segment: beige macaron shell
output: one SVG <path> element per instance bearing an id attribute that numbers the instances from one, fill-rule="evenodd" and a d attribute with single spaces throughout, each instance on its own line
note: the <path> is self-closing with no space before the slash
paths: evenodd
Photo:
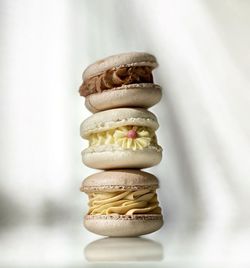
<path id="1" fill-rule="evenodd" d="M 119 87 L 103 91 L 102 92 L 88 95 L 85 99 L 85 105 L 90 112 L 94 113 L 104 110 L 123 107 L 137 107 L 148 108 L 154 105 L 159 102 L 162 96 L 162 91 L 160 86 L 154 84 L 148 83 L 143 83 L 137 84 L 126 85 Z"/>
<path id="2" fill-rule="evenodd" d="M 149 66 L 153 68 L 157 67 L 157 63 L 156 59 L 153 55 L 143 52 L 131 52 L 129 53 L 124 53 L 111 56 L 108 57 L 100 60 L 94 63 L 87 67 L 82 76 L 84 81 L 85 80 L 94 76 L 96 76 L 112 68 L 116 67 L 120 67 L 141 66 Z"/>
<path id="3" fill-rule="evenodd" d="M 154 232 L 158 230 L 162 227 L 163 223 L 163 218 L 161 214 L 136 214 L 131 216 L 125 215 L 86 215 L 84 219 L 84 226 L 90 231 L 96 234 L 104 236 L 117 237 L 131 237 L 143 235 L 148 234 Z"/>
<path id="4" fill-rule="evenodd" d="M 86 178 L 82 183 L 81 187 L 81 191 L 88 193 L 89 192 L 98 192 L 98 191 L 102 192 L 121 191 L 128 190 L 132 191 L 142 189 L 154 189 L 158 188 L 158 179 L 154 175 L 140 170 L 128 169 L 122 169 L 120 170 L 114 170 L 99 172 L 91 175 Z"/>
<path id="5" fill-rule="evenodd" d="M 153 146 L 139 150 L 134 151 L 130 149 L 125 149 L 123 150 L 113 145 L 108 146 L 102 146 L 104 147 L 99 146 L 97 151 L 92 151 L 91 147 L 86 149 L 82 152 L 82 160 L 85 165 L 91 168 L 102 169 L 108 169 L 129 168 L 146 168 L 151 167 L 161 162 L 162 156 L 162 151 L 161 147 L 153 147 Z"/>
<path id="6" fill-rule="evenodd" d="M 80 129 L 80 133 L 83 138 L 87 139 L 91 134 L 106 131 L 115 128 L 128 125 L 143 126 L 148 127 L 154 130 L 157 130 L 159 126 L 156 116 L 150 112 L 145 109 L 139 108 L 118 108 L 104 111 L 94 114 L 82 122 Z"/>

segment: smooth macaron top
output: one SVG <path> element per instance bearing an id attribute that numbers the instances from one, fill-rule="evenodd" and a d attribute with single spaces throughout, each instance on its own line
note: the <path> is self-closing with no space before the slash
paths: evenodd
<path id="1" fill-rule="evenodd" d="M 118 108 L 104 111 L 94 114 L 82 122 L 80 129 L 80 133 L 82 137 L 87 139 L 91 134 L 96 133 L 123 126 L 133 125 L 136 126 L 143 126 L 151 128 L 153 130 L 157 130 L 159 126 L 156 116 L 150 112 L 145 109 L 139 108 Z"/>
<path id="2" fill-rule="evenodd" d="M 147 66 L 153 68 L 157 67 L 157 63 L 156 59 L 153 55 L 143 52 L 130 52 L 128 53 L 124 53 L 111 56 L 107 57 L 96 62 L 88 66 L 83 73 L 82 77 L 84 81 L 85 80 L 98 75 L 112 68 L 122 67 L 143 66 Z"/>
<path id="3" fill-rule="evenodd" d="M 142 189 L 151 189 L 153 190 L 159 187 L 158 179 L 153 175 L 149 173 L 140 170 L 130 169 L 125 169 L 121 170 L 113 170 L 101 172 L 92 175 L 86 178 L 82 183 L 80 190 L 87 193 L 90 192 L 95 192 L 102 191 L 100 192 L 122 191 L 127 190 L 134 191 Z"/>

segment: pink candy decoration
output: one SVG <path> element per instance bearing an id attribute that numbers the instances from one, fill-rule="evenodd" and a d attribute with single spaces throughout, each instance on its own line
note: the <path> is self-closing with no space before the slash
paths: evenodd
<path id="1" fill-rule="evenodd" d="M 129 130 L 127 134 L 127 138 L 130 138 L 135 139 L 137 137 L 137 133 L 134 129 L 130 129 L 132 130 Z"/>

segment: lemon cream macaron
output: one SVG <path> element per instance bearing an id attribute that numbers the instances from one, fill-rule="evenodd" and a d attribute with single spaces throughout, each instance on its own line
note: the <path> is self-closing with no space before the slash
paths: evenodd
<path id="1" fill-rule="evenodd" d="M 99 235 L 117 237 L 138 236 L 150 233 L 160 229 L 163 224 L 163 219 L 157 198 L 156 190 L 158 187 L 158 179 L 153 175 L 139 170 L 127 169 L 122 170 L 114 170 L 101 172 L 90 176 L 84 180 L 81 187 L 81 191 L 87 193 L 89 198 L 89 209 L 87 214 L 84 219 L 84 226 L 90 231 Z"/>
<path id="2" fill-rule="evenodd" d="M 92 115 L 83 122 L 80 129 L 81 136 L 89 141 L 89 147 L 82 151 L 82 159 L 84 164 L 92 168 L 103 169 L 130 168 L 144 168 L 153 166 L 157 164 L 161 161 L 162 153 L 162 148 L 158 145 L 155 132 L 159 126 L 156 116 L 152 113 L 144 109 L 134 108 L 118 108 L 100 112 Z"/>
<path id="3" fill-rule="evenodd" d="M 103 110 L 122 107 L 140 107 L 147 108 L 152 106 L 160 101 L 162 95 L 161 88 L 159 85 L 154 84 L 152 70 L 158 66 L 156 59 L 153 55 L 143 52 L 130 52 L 111 56 L 98 61 L 88 67 L 84 72 L 82 78 L 83 78 L 83 82 L 79 90 L 80 95 L 85 97 L 85 105 L 93 113 Z"/>

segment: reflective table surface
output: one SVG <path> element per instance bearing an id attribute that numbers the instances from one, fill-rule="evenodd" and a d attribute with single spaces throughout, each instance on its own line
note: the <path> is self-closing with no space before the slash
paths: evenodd
<path id="1" fill-rule="evenodd" d="M 165 226 L 159 231 L 153 234 L 141 237 L 131 238 L 103 238 L 90 233 L 79 226 L 62 226 L 56 225 L 51 227 L 31 226 L 27 226 L 19 228 L 2 228 L 0 234 L 0 267 L 117 267 L 117 265 L 124 267 L 129 263 L 130 267 L 231 267 L 239 266 L 246 267 L 250 264 L 249 252 L 250 230 L 227 230 L 223 226 L 214 228 L 210 227 L 192 226 L 188 228 L 183 226 Z"/>

